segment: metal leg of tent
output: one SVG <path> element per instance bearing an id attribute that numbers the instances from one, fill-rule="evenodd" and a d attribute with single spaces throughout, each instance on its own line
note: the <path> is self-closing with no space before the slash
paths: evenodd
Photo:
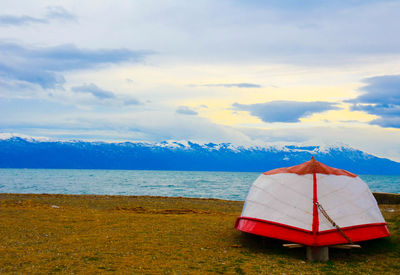
<path id="1" fill-rule="evenodd" d="M 329 260 L 329 247 L 327 246 L 315 246 L 311 247 L 307 246 L 306 248 L 306 252 L 307 260 L 310 261 L 322 261 L 324 262 Z"/>

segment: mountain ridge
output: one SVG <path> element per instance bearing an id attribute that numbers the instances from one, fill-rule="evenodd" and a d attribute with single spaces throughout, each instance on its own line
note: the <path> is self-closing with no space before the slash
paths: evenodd
<path id="1" fill-rule="evenodd" d="M 229 143 L 209 143 L 201 144 L 189 141 L 185 142 L 167 141 L 158 143 L 142 142 L 119 142 L 85 141 L 75 140 L 71 141 L 43 140 L 14 136 L 0 139 L 0 168 L 49 168 L 82 169 L 117 169 L 140 170 L 178 170 L 262 172 L 280 167 L 293 166 L 308 160 L 313 156 L 318 160 L 330 166 L 347 170 L 357 174 L 400 174 L 400 163 L 384 158 L 380 158 L 348 146 L 298 146 L 294 145 L 276 146 L 236 146 Z"/>

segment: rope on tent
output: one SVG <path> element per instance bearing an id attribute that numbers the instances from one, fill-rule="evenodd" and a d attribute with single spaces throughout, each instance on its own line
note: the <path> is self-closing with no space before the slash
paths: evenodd
<path id="1" fill-rule="evenodd" d="M 317 202 L 316 201 L 316 205 L 320 211 L 325 217 L 333 226 L 337 228 L 337 229 L 340 233 L 350 244 L 354 244 L 352 240 L 343 232 L 339 225 L 336 224 L 329 216 L 322 206 L 322 205 Z"/>

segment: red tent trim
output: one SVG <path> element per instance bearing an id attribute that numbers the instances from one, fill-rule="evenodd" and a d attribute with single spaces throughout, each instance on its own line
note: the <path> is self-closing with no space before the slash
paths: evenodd
<path id="1" fill-rule="evenodd" d="M 349 243 L 336 229 L 320 231 L 315 234 L 311 231 L 275 222 L 252 218 L 250 217 L 239 217 L 236 221 L 235 228 L 241 231 L 267 237 L 279 239 L 302 244 L 309 246 L 322 246 Z M 387 223 L 373 223 L 371 224 L 367 224 L 344 227 L 342 229 L 345 233 L 348 236 L 355 242 L 390 236 L 390 234 L 387 228 Z"/>
<path id="2" fill-rule="evenodd" d="M 316 169 L 314 157 L 312 158 L 313 172 L 313 213 L 312 230 L 314 237 L 315 242 L 317 241 L 317 237 L 316 234 L 318 233 L 319 229 L 319 223 L 318 210 L 317 203 L 318 205 L 317 190 L 317 186 Z"/>

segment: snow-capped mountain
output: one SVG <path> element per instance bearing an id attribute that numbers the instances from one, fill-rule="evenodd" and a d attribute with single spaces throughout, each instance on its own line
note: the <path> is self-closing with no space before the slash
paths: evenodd
<path id="1" fill-rule="evenodd" d="M 137 169 L 160 170 L 191 170 L 214 171 L 254 171 L 261 172 L 280 167 L 296 165 L 308 160 L 313 156 L 318 160 L 330 166 L 345 169 L 358 174 L 400 174 L 400 163 L 392 161 L 388 159 L 380 158 L 346 146 L 332 146 L 328 147 L 314 146 L 295 146 L 291 145 L 276 147 L 252 147 L 234 146 L 228 143 L 215 144 L 215 143 L 200 144 L 192 142 L 181 142 L 173 141 L 157 143 L 141 142 L 98 142 L 72 141 L 61 141 L 11 136 L 0 138 L 0 168 L 55 168 L 78 169 Z"/>

